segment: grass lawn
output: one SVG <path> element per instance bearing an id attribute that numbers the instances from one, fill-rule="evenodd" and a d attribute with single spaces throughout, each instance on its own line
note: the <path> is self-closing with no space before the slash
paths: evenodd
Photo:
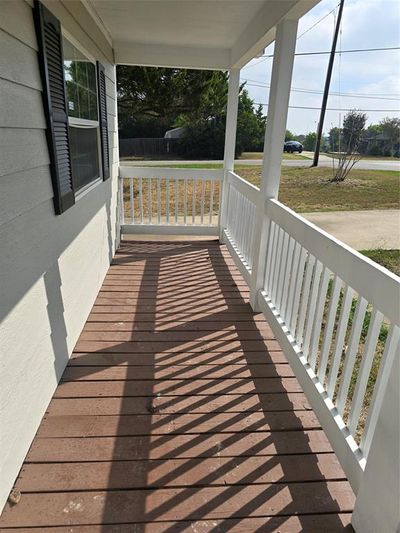
<path id="1" fill-rule="evenodd" d="M 377 249 L 375 250 L 365 250 L 361 251 L 361 253 L 377 263 L 383 266 L 394 273 L 398 276 L 400 276 L 400 250 L 389 250 Z"/>
<path id="2" fill-rule="evenodd" d="M 334 211 L 378 209 L 395 209 L 400 208 L 400 188 L 399 173 L 395 171 L 388 171 L 353 169 L 345 181 L 341 183 L 330 183 L 329 180 L 332 176 L 332 169 L 323 167 L 311 168 L 295 167 L 282 167 L 282 176 L 279 196 L 279 200 L 298 212 Z M 254 166 L 236 165 L 235 172 L 242 177 L 255 185 L 259 187 L 261 176 L 261 166 Z M 174 168 L 204 168 L 217 169 L 222 167 L 220 163 L 208 164 L 172 164 L 167 166 Z"/>
<path id="3" fill-rule="evenodd" d="M 287 160 L 309 160 L 310 158 L 304 155 L 297 153 L 289 153 L 283 152 L 282 155 L 282 159 Z M 262 160 L 263 158 L 263 153 L 261 152 L 243 152 L 239 159 L 245 159 Z"/>
<path id="4" fill-rule="evenodd" d="M 367 160 L 388 161 L 396 161 L 400 163 L 400 159 L 399 157 L 385 156 L 362 155 L 361 159 L 363 160 Z M 328 157 L 337 157 L 337 154 L 327 153 L 322 153 L 322 155 L 324 155 Z"/>
<path id="5" fill-rule="evenodd" d="M 282 167 L 282 177 L 279 195 L 279 200 L 298 212 L 333 211 L 342 210 L 388 209 L 400 207 L 399 173 L 392 171 L 383 171 L 354 169 L 343 183 L 330 183 L 329 180 L 332 176 L 332 169 L 320 167 L 314 168 Z M 240 176 L 258 186 L 260 182 L 261 168 L 241 166 L 235 169 Z"/>

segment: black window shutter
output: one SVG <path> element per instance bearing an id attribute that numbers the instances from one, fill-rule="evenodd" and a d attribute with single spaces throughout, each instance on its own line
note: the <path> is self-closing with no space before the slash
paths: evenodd
<path id="1" fill-rule="evenodd" d="M 109 152 L 108 129 L 107 106 L 106 91 L 105 70 L 103 65 L 97 62 L 98 89 L 99 111 L 100 132 L 102 149 L 102 157 L 103 177 L 104 181 L 110 177 L 110 161 Z"/>
<path id="2" fill-rule="evenodd" d="M 39 59 L 43 88 L 43 100 L 47 123 L 47 140 L 49 149 L 51 173 L 53 185 L 55 212 L 60 215 L 75 203 L 75 199 L 71 167 L 67 107 L 66 102 L 61 28 L 60 23 L 54 15 L 38 1 L 34 2 L 34 15 L 39 51 Z"/>

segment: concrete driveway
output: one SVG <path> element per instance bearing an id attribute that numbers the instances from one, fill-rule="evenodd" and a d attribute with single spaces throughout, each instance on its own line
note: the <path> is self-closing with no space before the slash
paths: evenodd
<path id="1" fill-rule="evenodd" d="M 382 248 L 383 249 L 400 249 L 400 210 L 366 210 L 364 211 L 341 211 L 310 213 L 302 214 L 305 218 L 316 225 L 350 246 L 357 250 L 372 249 Z"/>

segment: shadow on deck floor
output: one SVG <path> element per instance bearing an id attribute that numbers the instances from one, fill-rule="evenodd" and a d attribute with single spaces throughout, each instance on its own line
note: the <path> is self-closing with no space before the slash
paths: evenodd
<path id="1" fill-rule="evenodd" d="M 24 463 L 15 487 L 23 493 L 19 504 L 6 507 L 0 520 L 0 528 L 34 528 L 28 531 L 168 533 L 191 532 L 328 532 L 351 531 L 350 520 L 355 499 L 340 465 L 267 323 L 261 314 L 253 314 L 248 302 L 248 289 L 225 248 L 214 241 L 150 242 L 124 241 L 116 255 L 73 354 Z"/>

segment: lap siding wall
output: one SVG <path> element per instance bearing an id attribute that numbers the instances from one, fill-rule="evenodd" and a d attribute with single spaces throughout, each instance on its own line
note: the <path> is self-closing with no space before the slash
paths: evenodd
<path id="1" fill-rule="evenodd" d="M 80 3 L 44 2 L 60 20 L 62 25 L 86 50 L 106 67 L 109 123 L 109 138 L 112 168 L 112 177 L 78 200 L 73 207 L 60 216 L 54 214 L 53 197 L 45 132 L 46 124 L 43 110 L 36 38 L 32 10 L 33 3 L 25 0 L 2 0 L 1 5 L 0 30 L 0 247 L 0 380 L 0 510 L 2 509 L 40 422 L 97 295 L 119 240 L 117 215 L 118 165 L 115 73 L 112 48 Z"/>

